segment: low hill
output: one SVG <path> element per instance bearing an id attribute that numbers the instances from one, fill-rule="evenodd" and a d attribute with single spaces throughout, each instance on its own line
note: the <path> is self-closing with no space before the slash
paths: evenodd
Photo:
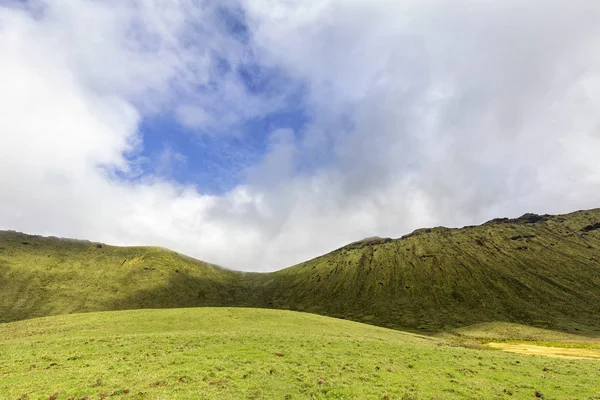
<path id="1" fill-rule="evenodd" d="M 509 322 L 598 336 L 600 327 L 600 208 L 557 216 L 528 214 L 516 219 L 496 219 L 479 226 L 451 229 L 442 227 L 418 230 L 399 239 L 372 238 L 354 243 L 312 260 L 277 272 L 265 274 L 235 272 L 198 261 L 165 249 L 145 247 L 124 248 L 89 242 L 32 236 L 11 232 L 0 232 L 0 322 L 42 316 L 77 312 L 126 309 L 207 306 L 242 306 L 300 310 L 391 327 L 429 332 L 444 331 L 483 322 Z"/>
<path id="2" fill-rule="evenodd" d="M 0 398 L 7 399 L 200 399 L 364 399 L 549 398 L 592 398 L 597 396 L 598 361 L 557 359 L 451 346 L 445 341 L 317 315 L 277 310 L 215 308 L 123 311 L 57 316 L 0 324 Z"/>
<path id="3" fill-rule="evenodd" d="M 125 309 L 231 305 L 246 301 L 250 296 L 244 288 L 238 285 L 240 273 L 228 270 L 187 257 L 172 251 L 156 247 L 119 247 L 85 241 L 34 236 L 13 232 L 0 232 L 0 322 L 13 321 L 28 318 L 69 313 Z"/>

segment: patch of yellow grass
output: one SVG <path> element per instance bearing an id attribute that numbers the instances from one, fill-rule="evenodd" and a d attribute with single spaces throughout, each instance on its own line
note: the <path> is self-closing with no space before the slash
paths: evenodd
<path id="1" fill-rule="evenodd" d="M 600 351 L 582 348 L 565 348 L 541 346 L 524 343 L 488 343 L 489 347 L 513 353 L 533 355 L 539 355 L 549 357 L 568 359 L 585 359 L 600 360 Z"/>

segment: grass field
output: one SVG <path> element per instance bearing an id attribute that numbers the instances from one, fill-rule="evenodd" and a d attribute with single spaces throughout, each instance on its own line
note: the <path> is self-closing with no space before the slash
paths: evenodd
<path id="1" fill-rule="evenodd" d="M 447 341 L 317 315 L 287 311 L 234 308 L 190 308 L 184 309 L 123 311 L 66 315 L 0 324 L 0 398 L 5 399 L 247 399 L 455 399 L 462 398 L 485 399 L 505 398 L 586 399 L 600 397 L 600 362 L 587 360 L 567 360 L 507 353 L 496 350 L 478 350 L 452 346 Z"/>

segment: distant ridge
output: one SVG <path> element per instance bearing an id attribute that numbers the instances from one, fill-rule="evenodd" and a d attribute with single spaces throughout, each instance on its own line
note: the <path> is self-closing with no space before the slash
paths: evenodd
<path id="1" fill-rule="evenodd" d="M 556 216 L 529 214 L 514 219 L 497 218 L 480 225 L 461 228 L 433 228 L 419 229 L 398 239 L 374 237 L 355 242 L 309 261 L 272 273 L 242 273 L 225 269 L 189 258 L 169 250 L 153 247 L 117 247 L 91 242 L 33 236 L 12 232 L 0 232 L 0 322 L 47 315 L 102 310 L 204 306 L 236 306 L 292 309 L 356 320 L 389 327 L 426 331 L 441 331 L 482 322 L 512 322 L 567 331 L 594 332 L 600 329 L 600 208 Z"/>

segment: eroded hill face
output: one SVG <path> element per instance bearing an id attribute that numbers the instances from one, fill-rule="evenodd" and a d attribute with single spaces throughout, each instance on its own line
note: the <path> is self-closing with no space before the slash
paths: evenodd
<path id="1" fill-rule="evenodd" d="M 568 330 L 597 328 L 600 317 L 600 211 L 596 209 L 560 216 L 526 214 L 518 219 L 497 219 L 479 226 L 456 229 L 440 228 L 422 229 L 396 240 L 381 240 L 376 243 L 356 243 L 310 261 L 276 273 L 270 290 L 274 307 L 289 307 L 366 321 L 386 326 L 438 330 L 485 321 L 509 321 Z"/>
<path id="2" fill-rule="evenodd" d="M 421 229 L 399 239 L 374 238 L 354 243 L 323 256 L 278 272 L 266 274 L 246 274 L 222 269 L 163 249 L 143 247 L 131 248 L 115 247 L 80 241 L 35 237 L 9 232 L 0 233 L 0 322 L 40 316 L 76 312 L 136 308 L 155 308 L 201 306 L 239 306 L 296 309 L 404 329 L 436 331 L 489 321 L 515 322 L 570 331 L 593 331 L 600 323 L 600 209 L 558 216 L 528 214 L 516 219 L 496 219 L 479 226 L 456 229 L 441 228 Z"/>

